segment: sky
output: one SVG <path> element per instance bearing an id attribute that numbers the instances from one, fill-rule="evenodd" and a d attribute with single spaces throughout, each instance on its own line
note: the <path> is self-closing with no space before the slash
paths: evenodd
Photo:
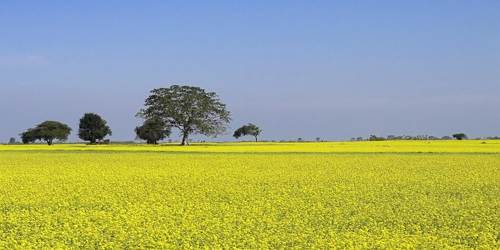
<path id="1" fill-rule="evenodd" d="M 462 131 L 471 136 L 500 136 L 500 1 L 273 1 L 18 1 L 2 0 L 0 7 L 0 143 L 45 120 L 57 120 L 69 124 L 74 130 L 70 140 L 77 141 L 78 119 L 86 112 L 98 113 L 107 120 L 113 131 L 112 140 L 134 140 L 134 128 L 142 122 L 134 116 L 141 108 L 151 89 L 177 84 L 198 86 L 217 93 L 232 113 L 232 121 L 226 134 L 215 140 L 230 140 L 234 129 L 251 121 L 263 129 L 262 139 L 271 140 L 312 139 L 319 137 L 325 140 L 343 140 L 359 136 L 401 134 L 417 135 L 424 134 L 442 136 Z M 174 133 L 171 138 L 178 139 L 178 133 Z"/>

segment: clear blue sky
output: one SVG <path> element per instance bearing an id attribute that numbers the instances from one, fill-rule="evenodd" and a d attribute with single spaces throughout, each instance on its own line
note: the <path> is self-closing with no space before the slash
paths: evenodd
<path id="1" fill-rule="evenodd" d="M 79 119 L 84 112 L 97 112 L 107 119 L 113 130 L 115 140 L 129 140 L 134 138 L 133 128 L 140 123 L 135 117 L 150 89 L 175 84 L 195 85 L 217 92 L 233 113 L 232 129 L 250 121 L 264 127 L 263 139 L 286 139 L 303 138 L 346 139 L 357 136 L 400 134 L 429 134 L 442 136 L 455 132 L 465 132 L 473 136 L 500 135 L 500 1 L 197 1 L 16 1 L 0 2 L 0 142 L 44 120 L 58 120 L 68 123 L 76 130 Z"/>

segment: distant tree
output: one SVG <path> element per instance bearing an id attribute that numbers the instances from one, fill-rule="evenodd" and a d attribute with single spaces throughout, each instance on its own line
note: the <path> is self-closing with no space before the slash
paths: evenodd
<path id="1" fill-rule="evenodd" d="M 13 137 L 12 136 L 9 140 L 9 144 L 16 144 L 16 139 Z"/>
<path id="2" fill-rule="evenodd" d="M 147 119 L 152 119 L 157 118 L 162 120 L 166 126 L 179 129 L 182 137 L 181 145 L 189 145 L 189 136 L 192 134 L 200 134 L 208 136 L 216 136 L 224 132 L 230 120 L 230 112 L 226 109 L 226 105 L 222 103 L 216 93 L 212 92 L 207 92 L 203 89 L 198 87 L 173 85 L 167 88 L 161 88 L 152 90 L 150 95 L 145 102 L 145 106 L 138 114 L 138 116 Z"/>
<path id="3" fill-rule="evenodd" d="M 375 135 L 370 135 L 369 139 L 367 140 L 372 141 L 383 141 L 386 139 L 383 137 L 379 137 Z"/>
<path id="4" fill-rule="evenodd" d="M 147 120 L 146 120 L 143 125 L 135 128 L 135 130 L 137 137 L 141 139 L 146 141 L 149 144 L 156 144 L 161 140 L 169 136 L 171 132 L 169 127 L 166 126 L 164 122 L 161 119 L 155 118 Z"/>
<path id="5" fill-rule="evenodd" d="M 52 145 L 54 140 L 65 141 L 68 137 L 71 132 L 71 128 L 67 125 L 56 121 L 46 121 L 33 128 L 29 129 L 21 134 L 21 136 L 23 143 L 31 143 L 37 141 L 35 140 L 45 141 L 48 145 Z"/>
<path id="6" fill-rule="evenodd" d="M 321 138 L 319 137 L 314 138 L 316 139 L 316 142 L 320 142 L 321 140 Z"/>
<path id="7" fill-rule="evenodd" d="M 458 140 L 463 140 L 468 138 L 466 134 L 464 133 L 457 133 L 452 135 L 453 137 L 454 138 Z"/>
<path id="8" fill-rule="evenodd" d="M 245 136 L 249 135 L 254 137 L 256 142 L 258 141 L 258 136 L 261 134 L 262 130 L 257 126 L 251 123 L 248 124 L 243 126 L 239 128 L 234 132 L 233 137 L 235 137 L 237 139 L 241 137 L 241 136 Z"/>
<path id="9" fill-rule="evenodd" d="M 79 130 L 79 138 L 85 141 L 89 141 L 91 144 L 95 144 L 98 141 L 102 140 L 108 135 L 112 135 L 111 129 L 107 126 L 107 122 L 98 115 L 93 113 L 87 113 L 80 119 Z"/>

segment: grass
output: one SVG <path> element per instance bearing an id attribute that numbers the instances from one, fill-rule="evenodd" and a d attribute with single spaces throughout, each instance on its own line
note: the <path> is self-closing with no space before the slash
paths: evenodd
<path id="1" fill-rule="evenodd" d="M 191 147 L 130 145 L 105 145 L 101 146 L 67 145 L 46 146 L 42 145 L 0 146 L 0 248 L 288 248 L 475 248 L 494 249 L 500 247 L 500 144 L 495 141 L 433 142 L 415 141 L 387 142 L 283 143 L 199 144 Z"/>

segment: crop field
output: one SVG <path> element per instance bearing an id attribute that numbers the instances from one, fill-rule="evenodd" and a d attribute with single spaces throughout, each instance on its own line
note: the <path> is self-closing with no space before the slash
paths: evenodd
<path id="1" fill-rule="evenodd" d="M 423 248 L 467 248 L 500 249 L 500 141 L 470 141 L 329 142 L 325 143 L 227 143 L 197 144 L 186 147 L 170 145 L 151 146 L 141 145 L 104 145 L 100 146 L 72 145 L 0 145 L 0 249 L 91 248 L 155 248 L 400 248 L 404 249 Z"/>

